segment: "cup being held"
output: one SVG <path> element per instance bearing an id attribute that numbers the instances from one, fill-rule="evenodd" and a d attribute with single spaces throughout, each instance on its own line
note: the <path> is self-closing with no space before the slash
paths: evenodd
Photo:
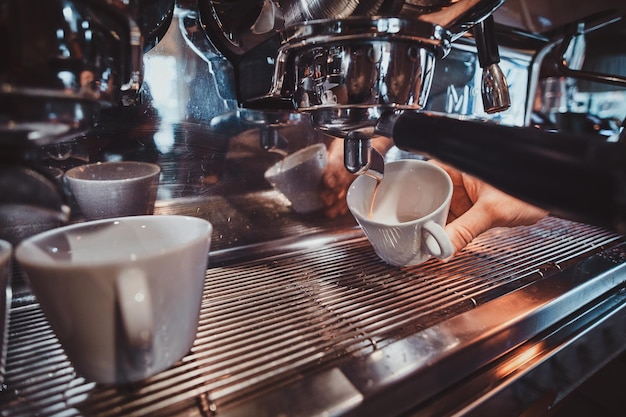
<path id="1" fill-rule="evenodd" d="M 174 215 L 160 216 L 132 216 L 84 222 L 41 233 L 25 240 L 16 248 L 15 257 L 25 272 L 34 293 L 67 355 L 77 372 L 87 379 L 96 382 L 121 384 L 141 380 L 168 368 L 187 353 L 195 340 L 210 246 L 212 226 L 208 221 L 198 218 Z"/>
<path id="2" fill-rule="evenodd" d="M 327 164 L 327 151 L 325 145 L 320 143 L 306 147 L 286 156 L 285 158 L 271 166 L 265 173 L 266 180 L 276 189 L 283 193 L 290 202 L 293 210 L 298 213 L 309 213 L 320 209 L 324 206 L 320 196 L 322 177 Z"/>
<path id="3" fill-rule="evenodd" d="M 133 161 L 119 161 L 117 162 L 101 162 L 83 165 L 72 168 L 65 173 L 65 180 L 82 214 L 86 220 L 92 220 L 124 216 L 153 214 L 160 174 L 160 167 L 153 163 Z"/>
<path id="4" fill-rule="evenodd" d="M 402 160 L 386 163 L 384 176 L 377 189 L 377 179 L 361 174 L 352 184 L 347 193 L 347 205 L 364 232 L 379 257 L 391 265 L 400 266 L 418 265 L 426 261 L 431 257 L 446 259 L 454 254 L 455 249 L 444 229 L 452 197 L 453 186 L 450 177 L 443 169 L 429 162 L 418 160 Z"/>

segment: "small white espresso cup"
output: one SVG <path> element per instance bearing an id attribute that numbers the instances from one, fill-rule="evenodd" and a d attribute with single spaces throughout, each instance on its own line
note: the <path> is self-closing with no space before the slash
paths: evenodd
<path id="1" fill-rule="evenodd" d="M 353 182 L 347 193 L 347 203 L 351 212 L 363 230 L 378 256 L 386 262 L 395 266 L 403 266 L 416 265 L 424 262 L 432 256 L 442 259 L 448 258 L 454 254 L 454 247 L 444 229 L 451 201 L 453 186 L 450 177 L 443 169 L 429 162 L 418 160 L 400 160 L 385 164 L 384 176 L 374 196 L 377 180 L 362 174 Z"/>
<path id="2" fill-rule="evenodd" d="M 324 144 L 316 144 L 304 148 L 290 154 L 267 169 L 265 173 L 266 180 L 276 189 L 283 193 L 290 202 L 293 210 L 298 213 L 308 213 L 321 209 L 323 205 L 320 196 L 321 179 L 327 164 L 327 151 Z"/>
<path id="3" fill-rule="evenodd" d="M 174 215 L 124 217 L 80 223 L 48 231 L 24 240 L 15 250 L 15 257 L 25 272 L 33 291 L 70 361 L 81 376 L 95 382 L 121 384 L 141 380 L 168 368 L 187 353 L 195 340 L 208 258 L 212 228 L 208 221 L 198 218 Z"/>
<path id="4" fill-rule="evenodd" d="M 120 161 L 118 162 L 101 162 L 83 165 L 72 168 L 65 173 L 65 180 L 84 218 L 90 220 L 124 216 L 153 214 L 159 181 L 160 171 L 159 165 L 147 162 L 129 161 Z"/>
<path id="5" fill-rule="evenodd" d="M 4 240 L 0 240 L 0 386 L 4 381 L 7 349 L 9 332 L 8 331 L 10 306 L 12 298 L 11 279 L 12 270 L 11 266 L 12 254 L 12 244 Z"/>

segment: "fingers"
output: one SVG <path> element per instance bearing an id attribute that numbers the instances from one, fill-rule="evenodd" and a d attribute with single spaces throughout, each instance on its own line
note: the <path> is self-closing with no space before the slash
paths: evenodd
<path id="1" fill-rule="evenodd" d="M 329 187 L 322 190 L 320 194 L 320 198 L 324 205 L 324 212 L 326 216 L 332 219 L 344 214 L 347 213 L 348 209 L 346 199 L 347 188 L 343 187 L 338 189 Z"/>
<path id="2" fill-rule="evenodd" d="M 547 211 L 512 197 L 510 197 L 511 201 L 507 203 L 507 214 L 509 215 L 501 219 L 498 225 L 502 224 L 506 226 L 515 226 L 530 225 L 537 222 L 548 215 Z"/>
<path id="3" fill-rule="evenodd" d="M 348 209 L 347 205 L 344 199 L 343 201 L 339 201 L 335 204 L 326 208 L 324 212 L 325 216 L 331 219 L 333 219 L 343 215 L 347 213 Z"/>
<path id="4" fill-rule="evenodd" d="M 346 199 L 346 194 L 350 183 L 354 180 L 354 176 L 347 171 L 344 167 L 343 160 L 343 140 L 337 139 L 329 145 L 328 156 L 328 163 L 322 179 L 322 189 L 320 193 L 320 198 L 324 204 L 324 212 L 326 216 L 332 219 L 347 213 L 348 209 Z"/>
<path id="5" fill-rule="evenodd" d="M 464 248 L 477 236 L 493 227 L 492 219 L 486 215 L 485 210 L 480 207 L 480 205 L 474 205 L 464 213 L 450 223 L 446 225 L 445 229 L 457 252 Z"/>

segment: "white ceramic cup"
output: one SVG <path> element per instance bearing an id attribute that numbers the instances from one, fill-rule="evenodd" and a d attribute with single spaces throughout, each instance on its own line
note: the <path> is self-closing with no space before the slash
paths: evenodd
<path id="1" fill-rule="evenodd" d="M 323 205 L 320 196 L 322 176 L 327 164 L 327 151 L 324 144 L 316 144 L 304 148 L 286 156 L 285 158 L 271 166 L 265 173 L 266 180 L 276 189 L 283 193 L 290 202 L 293 210 L 299 213 L 308 213 L 321 209 Z"/>
<path id="2" fill-rule="evenodd" d="M 154 163 L 131 161 L 120 161 L 118 162 L 101 162 L 83 165 L 72 168 L 65 173 L 65 180 L 84 218 L 90 220 L 124 216 L 153 214 L 160 174 L 160 167 Z"/>
<path id="3" fill-rule="evenodd" d="M 173 215 L 148 215 L 99 220 L 75 224 L 48 231 L 24 240 L 15 250 L 15 257 L 25 272 L 34 293 L 76 371 L 88 380 L 103 383 L 124 383 L 141 380 L 168 368 L 188 352 L 194 341 L 198 323 L 212 229 L 210 222 L 199 218 Z"/>
<path id="4" fill-rule="evenodd" d="M 373 208 L 371 205 L 377 181 L 371 177 L 362 174 L 353 182 L 347 193 L 347 205 L 380 258 L 391 265 L 400 266 L 416 265 L 424 262 L 432 256 L 442 259 L 448 258 L 454 254 L 455 249 L 444 229 L 451 201 L 453 186 L 450 177 L 443 169 L 429 162 L 418 160 L 400 160 L 386 164 L 383 179 L 376 193 Z"/>
<path id="5" fill-rule="evenodd" d="M 6 359 L 8 340 L 8 331 L 10 306 L 12 298 L 12 292 L 10 282 L 12 271 L 11 267 L 12 251 L 12 244 L 6 241 L 0 239 L 0 386 L 4 381 L 4 377 L 6 369 Z"/>

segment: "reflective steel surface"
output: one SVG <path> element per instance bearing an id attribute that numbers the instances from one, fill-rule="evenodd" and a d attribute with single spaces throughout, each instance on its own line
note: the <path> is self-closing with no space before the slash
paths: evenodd
<path id="1" fill-rule="evenodd" d="M 198 334 L 191 352 L 169 370 L 136 385 L 120 387 L 93 384 L 80 377 L 73 370 L 34 299 L 26 297 L 15 302 L 11 314 L 6 388 L 0 395 L 3 415 L 176 415 L 313 415 L 331 410 L 334 414 L 393 415 L 421 404 L 479 370 L 580 310 L 582 300 L 601 298 L 626 282 L 620 263 L 626 258 L 621 238 L 600 229 L 550 218 L 535 226 L 496 230 L 479 237 L 462 255 L 442 266 L 437 260 L 412 268 L 393 268 L 380 261 L 362 235 L 347 232 L 337 241 L 312 237 L 300 248 L 283 248 L 279 254 L 208 267 Z M 412 395 L 389 402 L 389 394 L 410 388 Z M 507 377 L 502 366 L 492 382 Z M 219 249 L 208 258 L 220 264 Z"/>
<path id="2" fill-rule="evenodd" d="M 288 201 L 265 181 L 263 171 L 286 155 L 313 143 L 329 143 L 330 138 L 314 128 L 312 115 L 291 112 L 278 105 L 270 110 L 241 107 L 237 99 L 243 86 L 261 94 L 269 92 L 273 63 L 264 49 L 245 55 L 239 38 L 232 37 L 228 53 L 209 39 L 201 2 L 178 0 L 168 32 L 143 57 L 144 81 L 135 104 L 102 109 L 93 128 L 62 143 L 51 143 L 37 150 L 41 165 L 65 170 L 91 161 L 140 160 L 158 163 L 162 171 L 154 214 L 183 214 L 210 219 L 214 229 L 197 336 L 192 350 L 173 367 L 143 382 L 122 387 L 93 384 L 74 372 L 19 268 L 15 268 L 9 330 L 7 372 L 0 390 L 0 416 L 145 415 L 156 416 L 397 415 L 434 416 L 453 415 L 518 415 L 529 410 L 547 411 L 626 347 L 626 251 L 623 236 L 599 227 L 550 217 L 533 226 L 490 230 L 448 263 L 433 261 L 411 268 L 393 268 L 379 260 L 350 215 L 330 219 L 319 213 L 300 215 L 292 211 Z M 509 32 L 500 48 L 501 67 L 510 85 L 511 109 L 496 115 L 484 113 L 480 91 L 482 71 L 471 39 L 458 38 L 445 60 L 436 63 L 426 110 L 490 120 L 509 127 L 536 124 L 539 107 L 551 107 L 541 126 L 552 130 L 556 111 L 547 95 L 537 108 L 528 93 L 539 85 L 536 55 L 546 41 Z M 611 90 L 597 102 L 591 88 L 579 92 L 592 111 L 609 119 L 623 100 Z M 28 220 L 0 222 L 1 232 L 28 226 Z M 71 222 L 84 221 L 70 192 Z M 416 157 L 393 147 L 387 158 Z M 229 57 L 242 54 L 238 73 Z M 406 5 L 421 7 L 433 2 L 407 1 Z M 527 23 L 542 23 L 534 13 Z M 251 9 L 260 10 L 266 5 L 257 1 Z M 225 8 L 242 2 L 220 2 Z"/>
<path id="3" fill-rule="evenodd" d="M 166 32 L 173 13 L 174 0 L 161 0 L 155 1 L 133 0 L 120 3 L 97 1 L 40 1 L 27 4 L 19 1 L 3 1 L 0 8 L 0 30 L 5 41 L 2 50 L 4 63 L 0 67 L 0 104 L 3 108 L 0 123 L 0 144 L 10 139 L 31 141 L 41 145 L 67 140 L 84 132 L 91 126 L 99 106 L 127 105 L 134 101 L 142 81 L 142 56 Z M 32 12 L 31 7 L 38 7 L 37 12 Z"/>

